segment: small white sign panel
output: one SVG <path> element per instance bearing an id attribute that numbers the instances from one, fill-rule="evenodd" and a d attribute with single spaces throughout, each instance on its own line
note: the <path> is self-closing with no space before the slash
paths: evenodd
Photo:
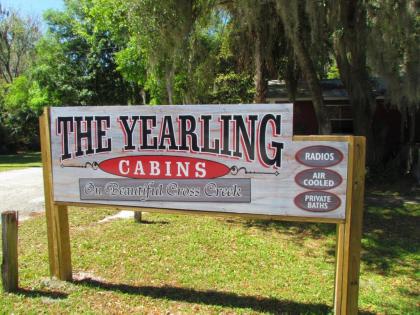
<path id="1" fill-rule="evenodd" d="M 292 142 L 293 104 L 252 104 L 248 105 L 208 105 L 63 107 L 51 108 L 51 137 L 54 201 L 102 204 L 143 207 L 302 217 L 345 218 L 348 153 L 348 142 L 304 141 Z"/>

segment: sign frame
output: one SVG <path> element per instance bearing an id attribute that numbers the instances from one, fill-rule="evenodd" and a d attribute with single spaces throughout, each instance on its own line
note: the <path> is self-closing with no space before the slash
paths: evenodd
<path id="1" fill-rule="evenodd" d="M 348 166 L 347 177 L 346 210 L 345 219 L 309 217 L 298 217 L 279 215 L 267 215 L 188 210 L 163 209 L 140 207 L 119 206 L 77 202 L 54 202 L 53 189 L 50 124 L 50 110 L 46 107 L 39 119 L 44 186 L 50 276 L 66 281 L 72 281 L 72 271 L 68 214 L 68 206 L 75 206 L 93 208 L 98 207 L 119 210 L 143 211 L 176 214 L 223 216 L 229 217 L 236 216 L 252 219 L 277 220 L 285 221 L 327 223 L 336 225 L 336 262 L 334 300 L 334 314 L 356 314 L 358 310 L 358 299 L 362 226 L 364 197 L 365 158 L 366 142 L 364 137 L 331 135 L 327 136 L 293 136 L 293 141 L 303 142 L 308 141 L 332 141 L 348 143 Z"/>

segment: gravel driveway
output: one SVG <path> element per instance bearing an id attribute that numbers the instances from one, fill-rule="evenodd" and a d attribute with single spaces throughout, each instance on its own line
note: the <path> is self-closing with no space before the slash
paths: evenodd
<path id="1" fill-rule="evenodd" d="M 43 184 L 42 167 L 36 168 L 27 168 L 20 170 L 13 170 L 4 172 L 0 172 L 0 213 L 9 210 L 15 210 L 19 211 L 19 221 L 21 221 L 29 218 L 31 214 L 42 213 L 45 211 L 44 206 L 44 195 Z M 115 219 L 125 219 L 133 217 L 134 212 L 130 211 L 122 211 L 117 214 L 104 219 L 103 222 Z"/>
<path id="2" fill-rule="evenodd" d="M 27 168 L 19 170 L 13 170 L 4 172 L 0 172 L 0 212 L 8 210 L 15 210 L 19 211 L 19 221 L 29 217 L 31 213 L 35 213 L 44 212 L 44 197 L 42 171 L 42 168 L 38 167 L 36 168 Z"/>

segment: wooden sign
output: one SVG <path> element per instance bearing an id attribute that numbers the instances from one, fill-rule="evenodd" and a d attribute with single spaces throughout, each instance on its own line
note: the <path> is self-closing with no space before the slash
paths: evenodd
<path id="1" fill-rule="evenodd" d="M 334 314 L 357 314 L 364 185 L 365 138 L 349 136 L 292 136 L 292 104 L 253 104 L 249 105 L 70 107 L 44 109 L 40 122 L 50 273 L 61 280 L 72 280 L 72 273 L 67 206 L 102 207 L 140 211 L 214 215 L 232 215 L 250 218 L 331 223 L 337 224 L 336 269 L 334 300 Z"/>
<path id="2" fill-rule="evenodd" d="M 61 202 L 75 202 L 158 208 L 306 217 L 345 218 L 348 150 L 347 142 L 329 142 L 327 146 L 320 142 L 299 143 L 292 141 L 292 104 L 254 104 L 250 105 L 140 106 L 86 107 L 63 107 L 51 109 L 51 142 L 54 200 Z"/>

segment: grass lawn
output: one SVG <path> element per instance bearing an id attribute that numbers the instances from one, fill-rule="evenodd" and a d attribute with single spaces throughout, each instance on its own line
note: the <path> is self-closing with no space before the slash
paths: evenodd
<path id="1" fill-rule="evenodd" d="M 30 167 L 41 167 L 42 165 L 40 152 L 27 152 L 11 155 L 0 155 L 0 172 L 5 171 L 16 169 L 20 169 Z"/>
<path id="2" fill-rule="evenodd" d="M 146 223 L 138 224 L 129 219 L 98 224 L 99 220 L 115 212 L 108 210 L 69 208 L 73 269 L 75 280 L 71 283 L 49 280 L 45 218 L 41 216 L 22 223 L 19 232 L 20 291 L 16 294 L 5 294 L 0 289 L 0 313 L 101 313 L 195 314 L 331 314 L 333 297 L 335 226 L 325 224 L 300 224 L 193 216 L 145 214 Z M 370 201 L 365 216 L 359 302 L 361 314 L 419 314 L 419 272 L 420 208 L 419 204 L 409 204 L 392 198 L 382 200 L 380 205 Z"/>

